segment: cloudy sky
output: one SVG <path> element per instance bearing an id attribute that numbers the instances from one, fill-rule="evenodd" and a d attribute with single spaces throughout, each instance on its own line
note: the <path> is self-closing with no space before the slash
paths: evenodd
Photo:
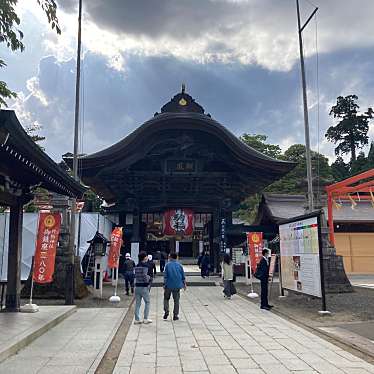
<path id="1" fill-rule="evenodd" d="M 215 118 L 238 136 L 246 132 L 268 135 L 270 142 L 280 144 L 283 149 L 294 143 L 304 141 L 295 0 L 84 0 L 83 31 L 82 92 L 81 124 L 83 131 L 80 148 L 83 153 L 90 153 L 106 147 L 121 139 L 149 118 L 180 89 L 182 81 L 186 83 L 187 91 Z M 63 34 L 58 36 L 51 30 L 42 11 L 38 8 L 36 0 L 19 0 L 19 10 L 26 49 L 24 53 L 13 53 L 0 45 L 0 53 L 9 65 L 0 71 L 0 80 L 6 80 L 9 86 L 19 94 L 18 100 L 10 103 L 24 125 L 35 123 L 42 125 L 41 133 L 47 138 L 44 144 L 47 152 L 56 160 L 60 160 L 62 154 L 72 150 L 74 113 L 75 59 L 77 24 L 77 0 L 58 0 L 58 15 Z M 313 0 L 319 8 L 317 19 L 312 21 L 304 32 L 312 146 L 333 158 L 333 146 L 324 140 L 324 131 L 335 121 L 328 115 L 329 109 L 339 95 L 357 94 L 362 110 L 374 105 L 374 28 L 373 24 L 374 2 L 370 0 Z M 302 14 L 304 21 L 314 8 L 310 1 L 301 0 Z M 374 130 L 372 125 L 370 134 L 374 139 Z"/>

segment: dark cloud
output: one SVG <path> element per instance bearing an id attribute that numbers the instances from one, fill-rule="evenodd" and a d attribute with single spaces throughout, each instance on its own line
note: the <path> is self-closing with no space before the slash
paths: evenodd
<path id="1" fill-rule="evenodd" d="M 178 39 L 182 44 L 184 38 L 189 38 L 200 35 L 210 29 L 220 28 L 222 32 L 230 32 L 243 21 L 243 14 L 248 14 L 248 4 L 238 3 L 229 3 L 225 1 L 213 1 L 191 0 L 187 1 L 161 0 L 154 1 L 150 0 L 109 0 L 105 1 L 99 0 L 91 0 L 84 3 L 84 10 L 91 19 L 100 26 L 113 31 L 155 37 L 166 35 L 172 38 Z M 73 0 L 60 0 L 59 5 L 68 12 L 75 11 L 77 1 Z"/>
<path id="2" fill-rule="evenodd" d="M 83 3 L 86 17 L 103 29 L 112 31 L 117 34 L 133 35 L 137 37 L 145 36 L 152 40 L 162 42 L 163 38 L 175 40 L 182 47 L 195 38 L 198 44 L 210 39 L 206 49 L 208 53 L 217 50 L 228 52 L 232 48 L 237 50 L 247 48 L 247 54 L 254 54 L 259 61 L 265 52 L 270 59 L 273 52 L 278 59 L 280 53 L 291 54 L 295 59 L 296 45 L 296 13 L 294 1 L 264 0 L 190 0 L 186 1 L 172 0 L 90 0 Z M 319 7 L 318 16 L 320 46 L 322 50 L 326 51 L 349 47 L 360 47 L 372 45 L 372 17 L 374 6 L 373 0 L 360 0 L 359 4 L 350 0 L 316 1 Z M 59 0 L 59 6 L 67 12 L 75 11 L 77 0 Z M 300 1 L 303 21 L 307 18 L 313 8 L 310 1 Z M 313 39 L 313 25 L 303 35 L 308 39 Z M 295 44 L 295 48 L 290 48 L 290 44 Z"/>
<path id="3" fill-rule="evenodd" d="M 146 58 L 135 55 L 126 56 L 126 73 L 115 71 L 108 67 L 104 58 L 87 52 L 83 62 L 82 89 L 82 104 L 84 131 L 84 152 L 91 153 L 115 143 L 148 119 L 179 90 L 182 82 L 187 83 L 187 91 L 216 119 L 237 135 L 245 132 L 267 134 L 271 142 L 282 144 L 288 137 L 292 141 L 303 142 L 303 130 L 299 73 L 298 64 L 288 72 L 270 72 L 262 67 L 215 63 L 202 65 L 189 62 L 183 62 L 171 57 L 150 57 Z M 30 112 L 32 118 L 44 126 L 43 131 L 47 138 L 45 149 L 57 159 L 65 152 L 72 150 L 74 99 L 74 61 L 58 62 L 52 57 L 41 60 L 37 87 L 46 98 L 48 105 L 43 105 L 39 99 L 37 90 L 24 104 L 23 110 Z M 371 62 L 374 57 L 374 51 L 360 50 L 353 57 L 350 51 L 320 56 L 321 124 L 322 134 L 332 120 L 328 115 L 327 105 L 335 100 L 338 95 L 358 94 L 363 109 L 374 96 L 374 76 Z M 307 60 L 309 86 L 314 93 L 310 97 L 310 104 L 315 98 L 315 93 L 313 60 Z M 312 139 L 316 142 L 316 106 L 310 112 Z"/>

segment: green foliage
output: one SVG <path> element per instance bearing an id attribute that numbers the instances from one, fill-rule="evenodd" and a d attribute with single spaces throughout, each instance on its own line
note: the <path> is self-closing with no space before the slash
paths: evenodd
<path id="1" fill-rule="evenodd" d="M 0 0 L 0 44 L 5 43 L 6 47 L 14 51 L 23 51 L 25 47 L 22 41 L 24 34 L 19 28 L 21 22 L 15 10 L 18 0 Z M 52 28 L 56 30 L 57 34 L 62 33 L 58 22 L 57 13 L 57 3 L 53 0 L 37 0 L 37 2 L 41 7 L 43 9 Z M 5 81 L 0 81 L 0 107 L 7 107 L 6 100 L 16 97 L 16 93 L 9 89 Z M 0 68 L 4 68 L 7 64 L 2 60 L 0 60 Z"/>
<path id="2" fill-rule="evenodd" d="M 281 150 L 279 146 L 265 143 L 267 137 L 263 135 L 252 135 L 245 134 L 241 138 L 244 142 L 259 151 L 273 157 L 287 161 L 295 162 L 295 168 L 284 177 L 267 187 L 264 192 L 288 194 L 306 194 L 307 190 L 306 169 L 306 150 L 304 145 L 300 144 L 295 144 L 291 146 L 282 154 Z M 313 185 L 322 187 L 327 184 L 332 183 L 334 179 L 331 167 L 329 165 L 327 157 L 319 153 L 311 151 L 312 165 L 312 170 L 314 178 Z M 238 210 L 234 212 L 233 216 L 247 221 L 251 223 L 256 216 L 261 196 L 261 192 L 245 199 L 241 204 Z"/>
<path id="3" fill-rule="evenodd" d="M 334 179 L 335 182 L 340 181 L 345 179 L 349 177 L 350 175 L 350 168 L 349 164 L 346 164 L 341 156 L 338 156 L 334 163 L 331 164 L 331 168 Z"/>
<path id="4" fill-rule="evenodd" d="M 33 123 L 33 124 L 26 127 L 25 130 L 32 140 L 37 143 L 42 141 L 45 140 L 45 137 L 38 135 L 36 132 L 41 129 L 41 125 L 37 123 Z M 43 150 L 45 149 L 38 144 L 39 147 Z"/>
<path id="5" fill-rule="evenodd" d="M 279 145 L 275 145 L 266 143 L 267 137 L 266 135 L 257 134 L 253 134 L 253 135 L 245 133 L 240 138 L 241 140 L 249 146 L 262 153 L 271 157 L 276 158 L 280 158 L 282 153 L 282 151 Z"/>
<path id="6" fill-rule="evenodd" d="M 304 194 L 307 192 L 306 165 L 305 146 L 301 144 L 296 144 L 291 146 L 284 152 L 283 159 L 287 161 L 295 162 L 296 164 L 295 168 L 284 177 L 266 188 L 266 192 L 289 194 Z M 312 151 L 311 153 L 313 184 L 321 187 L 329 183 L 333 182 L 333 177 L 331 169 L 328 163 L 328 159 L 322 154 Z"/>
<path id="7" fill-rule="evenodd" d="M 342 157 L 337 157 L 336 161 L 331 165 L 332 173 L 333 171 L 334 181 L 339 181 L 373 168 L 374 168 L 374 142 L 372 142 L 367 157 L 364 152 L 360 152 L 355 160 L 347 163 L 345 163 Z"/>
<path id="8" fill-rule="evenodd" d="M 244 143 L 256 150 L 264 154 L 274 158 L 282 158 L 282 152 L 281 148 L 277 145 L 266 143 L 267 137 L 266 135 L 258 134 L 250 134 L 244 133 L 240 138 Z M 237 211 L 234 212 L 233 216 L 240 219 L 250 223 L 253 222 L 256 216 L 258 205 L 261 198 L 261 194 L 257 194 L 250 196 L 243 201 L 242 201 Z"/>
<path id="9" fill-rule="evenodd" d="M 351 95 L 344 97 L 338 96 L 336 105 L 332 106 L 330 113 L 335 118 L 341 119 L 337 125 L 329 127 L 325 135 L 327 139 L 335 144 L 338 144 L 335 150 L 336 155 L 351 153 L 351 162 L 356 161 L 356 151 L 368 144 L 369 136 L 368 138 L 369 121 L 373 116 L 373 112 L 372 108 L 368 108 L 367 112 L 363 114 L 358 114 L 359 106 L 357 103 L 358 97 L 355 95 Z"/>
<path id="10" fill-rule="evenodd" d="M 372 153 L 370 156 L 370 152 L 371 150 L 373 154 L 373 144 L 372 144 L 368 157 L 366 157 L 364 152 L 360 152 L 356 160 L 351 163 L 350 172 L 351 176 L 368 170 L 374 167 L 373 157 Z"/>
<path id="11" fill-rule="evenodd" d="M 100 212 L 102 203 L 103 203 L 103 200 L 98 197 L 92 190 L 88 190 L 83 196 L 83 200 L 85 204 L 83 210 L 83 211 L 88 212 Z"/>
<path id="12" fill-rule="evenodd" d="M 256 217 L 257 212 L 259 203 L 261 199 L 261 194 L 254 194 L 242 201 L 238 209 L 234 212 L 233 213 L 233 217 L 238 218 L 249 223 L 252 223 Z"/>

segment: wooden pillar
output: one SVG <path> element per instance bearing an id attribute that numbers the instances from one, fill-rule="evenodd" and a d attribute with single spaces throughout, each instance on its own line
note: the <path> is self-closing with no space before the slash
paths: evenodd
<path id="1" fill-rule="evenodd" d="M 23 207 L 21 200 L 17 199 L 17 203 L 10 207 L 9 239 L 8 263 L 7 278 L 6 307 L 6 311 L 11 312 L 18 312 L 20 308 L 21 274 L 22 237 Z"/>
<path id="2" fill-rule="evenodd" d="M 329 236 L 330 242 L 332 246 L 335 246 L 334 224 L 333 217 L 333 207 L 332 196 L 330 192 L 328 192 L 328 220 L 329 232 Z"/>

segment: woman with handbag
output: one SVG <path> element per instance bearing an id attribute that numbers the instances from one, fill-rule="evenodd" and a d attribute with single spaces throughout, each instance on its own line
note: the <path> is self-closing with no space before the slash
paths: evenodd
<path id="1" fill-rule="evenodd" d="M 222 275 L 223 279 L 224 287 L 223 293 L 225 298 L 230 299 L 233 294 L 236 294 L 236 290 L 233 282 L 234 278 L 233 269 L 233 264 L 231 258 L 229 254 L 225 253 L 223 258 L 222 269 Z"/>

